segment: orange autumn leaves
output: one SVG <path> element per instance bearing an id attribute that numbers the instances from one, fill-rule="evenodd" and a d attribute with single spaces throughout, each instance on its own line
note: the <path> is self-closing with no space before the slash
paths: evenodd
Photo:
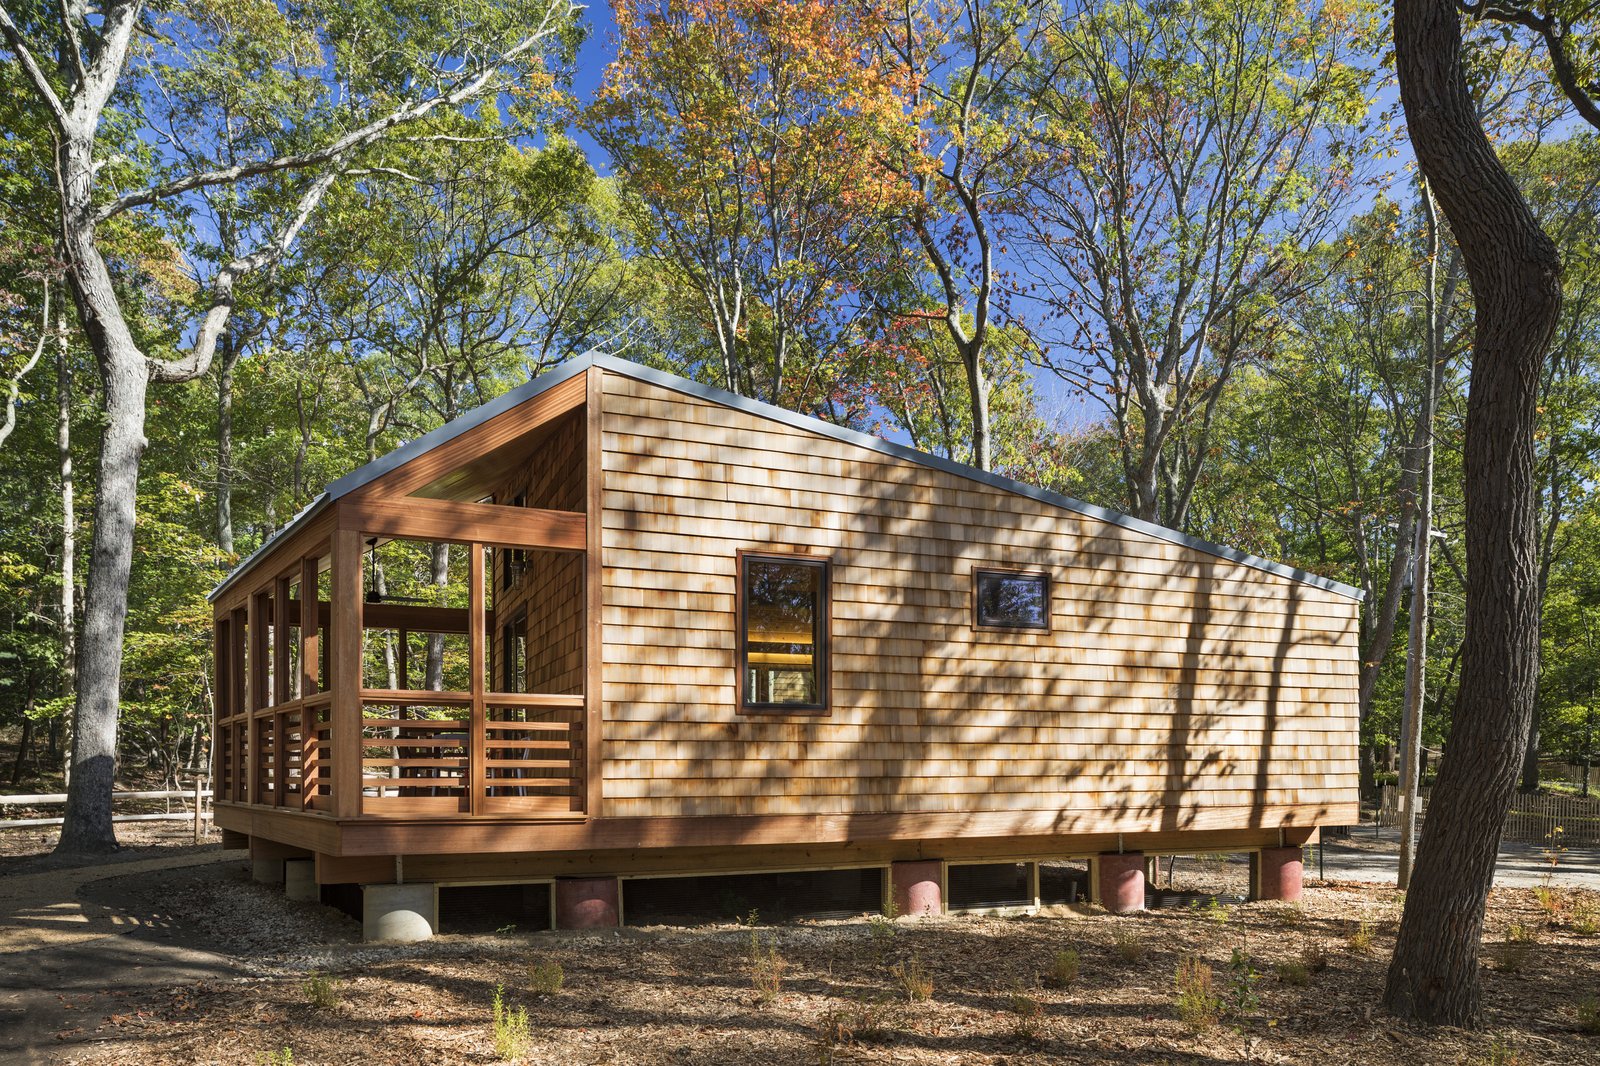
<path id="1" fill-rule="evenodd" d="M 585 118 L 648 215 L 645 225 L 660 257 L 673 262 L 701 290 L 733 335 L 747 339 L 755 315 L 770 320 L 772 367 L 762 392 L 779 393 L 790 352 L 818 355 L 850 345 L 850 296 L 862 290 L 863 278 L 886 269 L 901 247 L 890 237 L 894 221 L 915 203 L 901 164 L 920 142 L 919 109 L 907 75 L 878 60 L 886 24 L 870 4 L 798 0 L 794 2 L 614 0 L 619 52 Z"/>

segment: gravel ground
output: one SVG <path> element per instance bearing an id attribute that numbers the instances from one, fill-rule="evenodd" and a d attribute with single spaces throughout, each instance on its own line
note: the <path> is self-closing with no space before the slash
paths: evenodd
<path id="1" fill-rule="evenodd" d="M 529 1063 L 754 1064 L 779 1063 L 1186 1063 L 1572 1064 L 1600 1062 L 1600 1038 L 1581 1031 L 1579 1005 L 1600 990 L 1600 895 L 1575 889 L 1556 894 L 1547 909 L 1532 890 L 1494 891 L 1485 974 L 1488 1033 L 1412 1029 L 1382 1015 L 1376 1001 L 1400 908 L 1392 887 L 1312 883 L 1304 903 L 1175 908 L 1127 917 L 1061 907 L 1048 916 L 798 922 L 778 927 L 653 927 L 598 934 L 549 933 L 445 937 L 411 947 L 362 945 L 356 923 L 327 907 L 289 903 L 278 891 L 250 882 L 242 860 L 210 865 L 89 880 L 80 893 L 84 905 L 113 905 L 133 923 L 170 929 L 174 938 L 227 955 L 235 972 L 83 1003 L 49 1061 L 77 1063 L 260 1063 L 289 1052 L 294 1063 L 495 1063 L 491 1004 L 498 986 L 509 1005 L 527 1010 L 528 1036 L 520 1057 Z M 1214 991 L 1229 1004 L 1212 1025 L 1185 1026 L 1175 1010 L 1175 970 L 1190 955 L 1211 966 Z M 1237 862 L 1180 860 L 1176 888 L 1227 892 L 1243 883 Z M 1078 975 L 1065 985 L 1051 976 L 1060 951 L 1077 951 Z M 921 972 L 932 985 L 928 1001 L 912 1001 L 904 977 Z M 316 1005 L 306 986 L 310 974 L 327 976 L 326 1006 Z M 535 968 L 561 967 L 561 989 L 540 988 Z M 1253 980 L 1228 967 L 1236 949 L 1249 959 Z M 775 995 L 760 993 L 757 978 L 777 975 Z"/>

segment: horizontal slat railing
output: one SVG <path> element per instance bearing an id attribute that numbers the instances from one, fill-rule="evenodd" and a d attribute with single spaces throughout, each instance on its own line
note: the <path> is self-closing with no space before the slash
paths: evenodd
<path id="1" fill-rule="evenodd" d="M 583 795 L 583 696 L 549 694 L 487 693 L 481 699 L 481 714 L 474 714 L 474 696 L 469 692 L 362 689 L 361 789 L 363 817 L 401 817 L 485 814 L 564 814 L 581 810 Z M 481 743 L 473 745 L 473 720 L 483 722 Z M 473 750 L 484 753 L 475 764 Z"/>
<path id="2" fill-rule="evenodd" d="M 582 813 L 584 793 L 584 697 L 564 694 L 488 693 L 481 697 L 481 713 L 475 715 L 471 692 L 363 689 L 359 781 L 362 816 L 391 817 Z M 223 798 L 236 776 L 251 805 L 332 812 L 332 693 L 323 692 L 235 717 L 220 734 Z M 482 722 L 482 742 L 473 748 L 473 720 Z M 483 753 L 475 765 L 473 750 Z"/>

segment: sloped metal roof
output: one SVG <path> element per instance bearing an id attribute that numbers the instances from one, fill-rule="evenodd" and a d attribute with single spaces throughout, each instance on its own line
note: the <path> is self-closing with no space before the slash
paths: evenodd
<path id="1" fill-rule="evenodd" d="M 594 367 L 860 447 L 1024 496 L 1087 517 L 1358 600 L 1363 599 L 1362 591 L 1344 583 L 1006 477 L 914 449 L 610 355 L 593 350 L 547 372 L 330 483 L 312 502 L 236 567 L 207 597 L 214 600 L 278 543 L 334 501 L 378 479 L 406 463 Z"/>

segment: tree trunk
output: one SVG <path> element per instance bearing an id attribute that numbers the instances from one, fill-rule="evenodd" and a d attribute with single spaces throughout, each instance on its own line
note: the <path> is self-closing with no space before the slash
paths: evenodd
<path id="1" fill-rule="evenodd" d="M 146 445 L 144 430 L 150 367 L 128 327 L 108 269 L 96 245 L 92 194 L 94 169 L 92 140 L 73 137 L 63 140 L 58 152 L 64 255 L 68 264 L 67 276 L 82 327 L 100 368 L 104 413 L 81 645 L 77 665 L 67 803 L 57 853 L 110 851 L 117 847 L 112 814 L 121 665 L 133 544 L 139 464 Z"/>
<path id="2" fill-rule="evenodd" d="M 1396 0 L 1394 34 L 1401 95 L 1415 152 L 1463 252 L 1476 303 L 1474 348 L 1464 443 L 1467 577 L 1463 665 L 1448 744 L 1440 768 L 1384 994 L 1385 1005 L 1397 1015 L 1436 1024 L 1474 1026 L 1482 1017 L 1478 951 L 1500 836 L 1527 738 L 1538 665 L 1535 457 L 1534 439 L 1541 365 L 1560 310 L 1560 260 L 1482 131 L 1463 69 L 1459 15 L 1451 0 Z"/>
<path id="3" fill-rule="evenodd" d="M 233 428 L 233 381 L 238 355 L 234 341 L 234 332 L 231 326 L 225 329 L 219 340 L 217 422 L 217 475 L 216 508 L 217 542 L 221 551 L 230 557 L 234 552 L 234 534 L 232 514 Z"/>
<path id="4" fill-rule="evenodd" d="M 75 479 L 71 442 L 73 373 L 70 358 L 66 312 L 64 308 L 58 317 L 57 436 L 62 532 L 62 547 L 60 563 L 60 638 L 62 651 L 61 694 L 66 697 L 73 693 L 77 667 L 76 610 L 76 546 Z M 53 722 L 50 732 L 51 755 L 56 756 L 57 727 Z"/>
<path id="5" fill-rule="evenodd" d="M 121 663 L 133 542 L 138 469 L 146 443 L 143 430 L 149 375 L 143 359 L 136 354 L 133 359 L 110 357 L 104 367 L 106 425 L 102 437 L 82 644 L 78 662 L 70 786 L 58 852 L 113 851 L 117 846 L 112 815 Z"/>
<path id="6" fill-rule="evenodd" d="M 10 779 L 11 788 L 16 788 L 21 780 L 22 772 L 33 738 L 34 722 L 31 713 L 33 706 L 32 679 L 30 675 L 30 692 L 27 704 L 29 713 L 24 714 L 21 734 Z"/>
<path id="7" fill-rule="evenodd" d="M 443 677 L 444 637 L 438 633 L 428 635 L 423 688 L 429 691 L 441 691 L 443 687 Z M 439 599 L 442 604 L 444 598 L 444 591 L 448 586 L 449 568 L 449 547 L 447 543 L 440 542 L 431 545 L 432 584 L 440 590 Z M 495 634 L 490 634 L 491 644 Z"/>
<path id="8" fill-rule="evenodd" d="M 1536 793 L 1540 786 L 1540 767 L 1539 762 L 1540 726 L 1537 708 L 1539 704 L 1538 686 L 1536 681 L 1534 702 L 1535 712 L 1530 715 L 1528 735 L 1525 742 L 1524 753 L 1520 775 L 1519 790 L 1525 793 Z"/>
<path id="9" fill-rule="evenodd" d="M 972 432 L 972 465 L 980 470 L 989 471 L 992 467 L 990 414 L 989 407 L 989 390 L 982 364 L 982 344 L 975 341 L 971 346 L 972 350 L 963 353 L 971 406 Z"/>

